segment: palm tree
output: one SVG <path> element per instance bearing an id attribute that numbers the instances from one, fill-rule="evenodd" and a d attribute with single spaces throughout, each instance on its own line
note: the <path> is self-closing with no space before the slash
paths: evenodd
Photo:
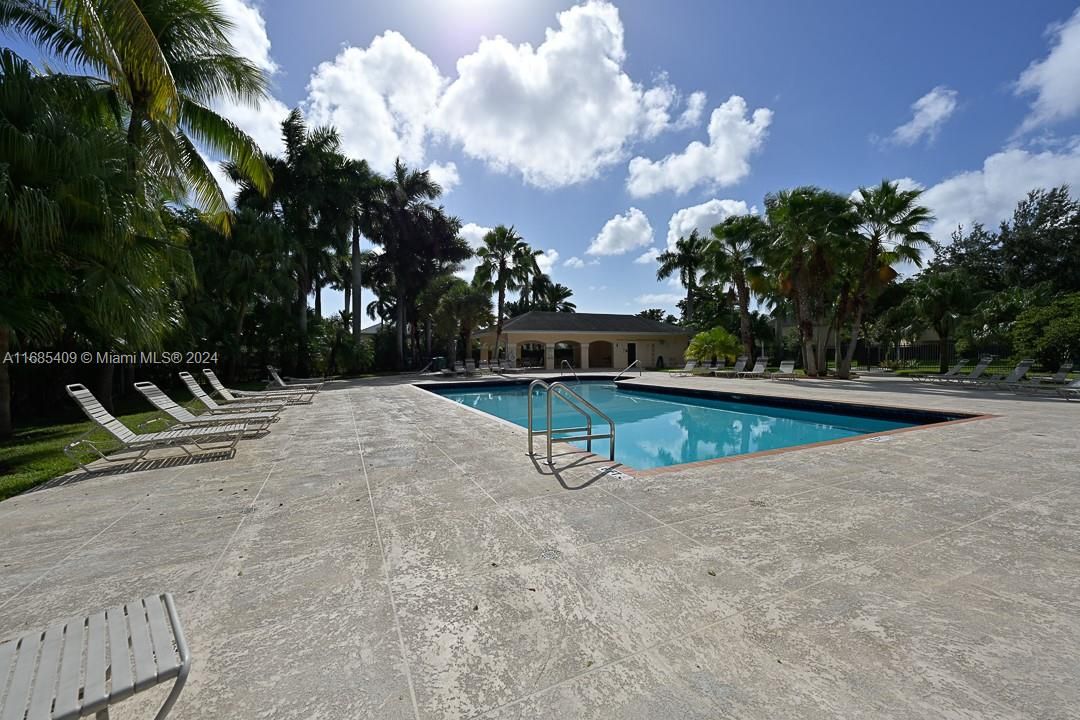
<path id="1" fill-rule="evenodd" d="M 699 273 L 703 265 L 703 253 L 706 243 L 695 228 L 688 237 L 679 237 L 674 248 L 665 251 L 658 256 L 659 267 L 656 274 L 657 280 L 664 280 L 678 273 L 681 283 L 687 292 L 683 318 L 686 323 L 692 322 L 694 307 L 694 298 L 697 287 Z"/>
<path id="2" fill-rule="evenodd" d="M 53 339 L 62 328 L 105 350 L 122 345 L 155 350 L 178 316 L 173 291 L 187 285 L 191 272 L 181 233 L 158 199 L 162 178 L 149 169 L 138 183 L 128 170 L 133 153 L 120 130 L 119 121 L 91 80 L 58 75 L 39 75 L 31 65 L 7 49 L 0 49 L 0 123 L 5 129 L 0 152 L 0 298 L 0 358 L 12 344 Z M 0 435 L 11 433 L 10 384 L 6 363 L 0 362 Z M 99 399 L 111 405 L 111 368 L 106 381 L 102 372 Z"/>
<path id="3" fill-rule="evenodd" d="M 555 312 L 573 313 L 576 312 L 576 305 L 568 300 L 573 296 L 573 291 L 568 287 L 559 283 L 555 283 L 548 288 L 544 299 L 544 307 L 550 311 Z"/>
<path id="4" fill-rule="evenodd" d="M 705 247 L 705 279 L 710 282 L 728 283 L 734 288 L 739 306 L 740 326 L 740 336 L 745 354 L 752 357 L 754 345 L 750 307 L 751 291 L 751 280 L 760 275 L 758 255 L 768 229 L 763 220 L 754 214 L 729 217 L 711 229 L 712 238 Z"/>
<path id="5" fill-rule="evenodd" d="M 804 368 L 808 376 L 817 376 L 826 372 L 826 352 L 833 323 L 828 316 L 831 300 L 841 294 L 837 283 L 842 277 L 839 271 L 843 261 L 850 253 L 857 221 L 851 202 L 845 196 L 813 187 L 800 187 L 768 195 L 765 200 L 769 230 L 763 256 L 778 292 L 792 300 L 804 356 Z"/>
<path id="6" fill-rule="evenodd" d="M 215 3 L 204 0 L 108 0 L 98 4 L 74 0 L 40 3 L 29 0 L 6 0 L 0 13 L 0 24 L 19 32 L 44 50 L 103 72 L 118 103 L 126 107 L 128 141 L 140 151 L 131 165 L 139 177 L 148 165 L 167 170 L 174 177 L 173 192 L 179 197 L 188 194 L 225 229 L 229 228 L 228 200 L 199 152 L 200 147 L 235 164 L 260 191 L 267 192 L 271 179 L 269 168 L 254 141 L 229 120 L 211 108 L 219 101 L 235 101 L 255 107 L 267 96 L 268 80 L 259 68 L 238 54 L 227 36 L 233 25 Z"/>
<path id="7" fill-rule="evenodd" d="M 380 189 L 374 201 L 374 212 L 377 217 L 372 217 L 373 240 L 384 248 L 385 262 L 389 263 L 393 273 L 396 311 L 395 329 L 397 334 L 396 349 L 399 370 L 404 366 L 406 325 L 408 320 L 407 303 L 418 262 L 421 258 L 422 237 L 430 226 L 430 220 L 438 210 L 431 202 L 441 194 L 441 187 L 432 179 L 427 171 L 410 170 L 398 159 L 390 179 Z"/>
<path id="8" fill-rule="evenodd" d="M 507 292 L 519 289 L 533 276 L 540 273 L 536 260 L 539 251 L 535 251 L 510 227 L 499 225 L 484 236 L 481 247 L 475 252 L 480 262 L 475 271 L 473 284 L 497 295 L 496 336 L 496 356 L 500 346 Z"/>
<path id="9" fill-rule="evenodd" d="M 927 271 L 919 275 L 911 285 L 910 293 L 901 306 L 908 317 L 915 318 L 911 332 L 919 331 L 920 325 L 932 327 L 939 337 L 939 358 L 940 372 L 947 372 L 949 359 L 948 354 L 949 341 L 956 327 L 958 319 L 972 310 L 977 300 L 970 291 L 971 281 L 962 271 L 956 270 Z"/>
<path id="10" fill-rule="evenodd" d="M 472 336 L 475 329 L 491 323 L 493 312 L 492 296 L 485 289 L 451 276 L 452 280 L 440 300 L 437 315 L 440 324 L 444 332 L 452 341 L 448 356 L 456 360 L 453 343 L 460 334 L 465 336 L 464 350 L 466 359 L 472 355 Z"/>
<path id="11" fill-rule="evenodd" d="M 856 348 L 863 315 L 872 308 L 873 300 L 883 287 L 897 276 L 891 267 L 895 262 L 906 261 L 922 267 L 922 250 L 935 247 L 935 243 L 923 227 L 934 220 L 930 211 L 917 203 L 921 190 L 900 190 L 897 183 L 884 180 L 875 188 L 861 188 L 854 201 L 854 209 L 858 219 L 858 237 L 861 242 L 862 263 L 855 268 L 858 273 L 852 293 L 849 309 L 851 336 L 843 358 L 838 362 L 837 376 L 847 378 Z"/>

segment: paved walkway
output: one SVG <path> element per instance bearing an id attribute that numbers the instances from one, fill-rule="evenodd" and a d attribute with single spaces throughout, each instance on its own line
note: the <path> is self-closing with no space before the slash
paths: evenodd
<path id="1" fill-rule="evenodd" d="M 0 503 L 0 638 L 61 618 L 165 589 L 175 593 L 196 663 L 172 718 L 221 718 L 538 718 L 1078 717 L 1080 697 L 1080 405 L 996 393 L 926 388 L 892 378 L 787 384 L 702 378 L 671 379 L 645 375 L 647 382 L 989 413 L 997 418 L 893 435 L 885 442 L 858 441 L 637 478 L 603 475 L 597 460 L 552 475 L 525 455 L 525 434 L 396 380 L 330 385 L 311 406 L 290 409 L 268 438 L 242 442 L 235 458 L 93 477 Z M 113 718 L 145 717 L 153 697 L 122 704 Z"/>

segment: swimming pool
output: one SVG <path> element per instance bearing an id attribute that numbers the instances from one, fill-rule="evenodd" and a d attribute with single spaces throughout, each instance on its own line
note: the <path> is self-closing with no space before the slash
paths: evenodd
<path id="1" fill-rule="evenodd" d="M 953 419 L 948 416 L 931 413 L 921 416 L 912 411 L 831 404 L 780 398 L 743 397 L 736 399 L 711 393 L 681 393 L 668 388 L 643 389 L 616 385 L 609 381 L 568 382 L 568 386 L 612 418 L 616 426 L 616 462 L 641 470 L 842 439 Z M 527 383 L 501 383 L 495 384 L 467 384 L 450 387 L 425 387 L 430 391 L 461 404 L 527 428 Z M 554 427 L 581 426 L 581 416 L 557 398 L 553 404 Z M 546 414 L 542 389 L 534 389 L 534 430 L 543 430 Z M 593 440 L 593 453 L 606 457 L 610 445 L 606 440 Z M 606 432 L 606 424 L 594 415 L 594 432 Z M 539 453 L 543 451 L 543 437 L 537 439 Z M 571 443 L 584 450 L 585 441 Z"/>

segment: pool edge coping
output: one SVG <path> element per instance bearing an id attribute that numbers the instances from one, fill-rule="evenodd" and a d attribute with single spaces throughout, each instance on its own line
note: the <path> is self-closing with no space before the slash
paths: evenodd
<path id="1" fill-rule="evenodd" d="M 686 469 L 699 468 L 798 451 L 860 441 L 869 441 L 874 438 L 1003 417 L 998 414 L 958 411 L 966 417 L 921 424 L 853 436 L 729 456 L 645 469 L 640 469 L 611 460 L 587 450 L 578 450 L 582 455 L 613 464 L 605 468 L 604 473 L 615 471 L 637 478 L 645 478 L 675 472 Z M 489 413 L 455 401 L 429 388 L 426 381 L 409 384 L 414 389 L 486 418 L 495 420 L 527 437 L 527 428 Z M 872 405 L 861 403 L 819 401 L 841 406 L 846 405 L 864 408 L 882 407 L 890 409 L 932 414 L 949 414 L 939 410 L 898 405 Z M 626 387 L 653 388 L 668 388 L 671 386 L 658 386 L 635 383 Z M 799 400 L 789 396 L 755 395 L 759 397 L 774 399 Z M 707 394 L 723 392 L 696 388 L 695 392 Z M 459 381 L 461 385 L 478 382 L 475 380 Z M 434 382 L 430 386 L 437 387 L 444 383 Z M 607 378 L 595 378 L 602 381 Z"/>

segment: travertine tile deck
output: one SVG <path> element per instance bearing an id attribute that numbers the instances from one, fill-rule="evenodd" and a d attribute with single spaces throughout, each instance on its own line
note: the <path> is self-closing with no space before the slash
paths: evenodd
<path id="1" fill-rule="evenodd" d="M 563 457 L 576 466 L 554 474 L 525 455 L 524 432 L 468 411 L 397 379 L 330 384 L 311 406 L 290 409 L 268 438 L 243 442 L 234 458 L 92 477 L 0 503 L 0 637 L 162 589 L 175 593 L 196 663 L 172 718 L 486 718 L 1079 717 L 1080 700 L 1080 403 L 922 386 L 898 379 L 780 383 L 644 375 L 645 382 L 995 414 L 991 419 L 892 435 L 884 442 L 858 441 L 638 477 L 603 475 L 601 459 Z M 113 718 L 145 716 L 156 697 L 121 704 Z"/>

